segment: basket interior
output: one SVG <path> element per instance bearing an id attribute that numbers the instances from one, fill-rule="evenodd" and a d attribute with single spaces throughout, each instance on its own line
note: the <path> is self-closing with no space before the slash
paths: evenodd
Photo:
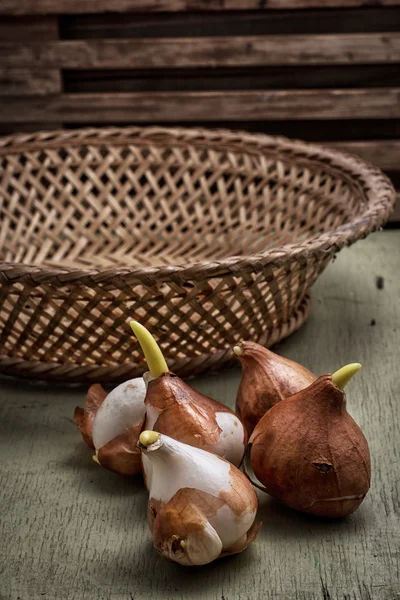
<path id="1" fill-rule="evenodd" d="M 316 161 L 284 158 L 275 150 L 252 153 L 218 147 L 172 144 L 150 142 L 127 145 L 93 143 L 31 149 L 2 156 L 0 164 L 0 259 L 5 261 L 77 268 L 98 268 L 187 264 L 239 255 L 248 255 L 286 244 L 307 240 L 349 222 L 364 209 L 364 198 L 361 190 L 342 172 Z"/>

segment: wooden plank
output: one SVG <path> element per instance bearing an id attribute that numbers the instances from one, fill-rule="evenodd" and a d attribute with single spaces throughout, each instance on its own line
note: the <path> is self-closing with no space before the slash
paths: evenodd
<path id="1" fill-rule="evenodd" d="M 60 17 L 61 39 L 76 39 L 157 38 L 229 36 L 247 35 L 310 34 L 387 32 L 400 30 L 400 7 L 372 7 L 364 8 L 341 9 L 325 10 L 321 9 L 244 12 L 237 11 L 226 14 L 226 12 L 176 13 L 120 13 L 85 15 L 65 15 Z"/>
<path id="2" fill-rule="evenodd" d="M 393 63 L 400 62 L 400 33 L 381 33 L 362 34 L 279 36 L 252 36 L 162 39 L 120 40 L 74 40 L 27 44 L 0 43 L 0 59 L 3 66 L 14 67 L 79 69 L 130 68 L 154 68 L 246 66 L 307 65 L 375 63 Z"/>
<path id="3" fill-rule="evenodd" d="M 295 121 L 291 120 L 277 121 L 208 121 L 184 121 L 176 123 L 183 126 L 204 127 L 214 129 L 219 126 L 236 131 L 245 131 L 275 135 L 282 135 L 296 139 L 300 139 L 324 145 L 343 148 L 344 150 L 357 153 L 356 149 L 352 144 L 358 144 L 364 139 L 367 143 L 376 141 L 371 138 L 382 136 L 376 142 L 383 148 L 386 143 L 384 136 L 386 134 L 389 148 L 398 141 L 392 139 L 394 135 L 400 136 L 400 120 L 393 120 L 361 119 L 356 121 L 346 120 L 303 120 Z M 54 129 L 55 125 L 51 122 L 32 122 L 0 122 L 0 135 L 4 135 L 22 131 L 30 132 L 45 129 Z M 398 162 L 396 156 L 383 153 L 379 159 L 377 152 L 365 152 L 365 160 L 373 159 L 373 164 L 392 173 L 397 169 Z M 65 129 L 72 129 L 82 127 L 81 123 L 68 122 Z M 344 130 L 347 137 L 353 136 L 359 141 L 355 142 L 343 142 Z M 167 124 L 157 120 L 152 122 L 160 125 Z M 92 121 L 91 126 L 102 125 L 103 124 Z M 367 127 L 369 132 L 364 132 Z"/>
<path id="4" fill-rule="evenodd" d="M 19 122 L 32 121 L 86 123 L 171 122 L 190 120 L 210 120 L 210 114 L 214 120 L 233 119 L 256 121 L 263 119 L 279 120 L 284 119 L 324 119 L 329 118 L 352 119 L 374 118 L 381 119 L 400 118 L 400 88 L 376 88 L 374 89 L 268 91 L 208 92 L 175 92 L 103 94 L 64 94 L 53 96 L 24 98 L 16 97 L 0 107 L 0 121 Z"/>
<path id="5" fill-rule="evenodd" d="M 0 38 L 1 42 L 13 42 L 20 41 L 49 40 L 58 38 L 58 21 L 57 17 L 47 16 L 31 17 L 3 17 L 0 21 Z M 2 0 L 0 0 L 0 11 L 1 5 Z"/>
<path id="6" fill-rule="evenodd" d="M 60 93 L 62 89 L 61 75 L 58 66 L 54 68 L 38 69 L 34 67 L 25 67 L 15 64 L 15 68 L 7 66 L 7 62 L 0 59 L 0 97 L 11 96 L 43 95 Z M 48 43 L 58 38 L 58 19 L 54 17 L 5 17 L 0 20 L 0 39 L 2 43 L 13 45 L 16 40 L 27 42 L 39 40 L 43 43 Z"/>
<path id="7" fill-rule="evenodd" d="M 14 134 L 34 132 L 45 130 L 53 130 L 56 128 L 60 128 L 63 126 L 60 124 L 37 122 L 33 122 L 10 123 L 0 122 L 0 136 L 4 136 Z"/>
<path id="8" fill-rule="evenodd" d="M 389 223 L 394 224 L 400 224 L 400 192 L 398 192 L 397 195 L 397 199 L 394 211 L 393 212 L 389 218 Z"/>
<path id="9" fill-rule="evenodd" d="M 386 171 L 400 171 L 400 140 L 391 140 L 356 141 L 350 141 L 326 142 L 326 144 L 337 149 L 358 155 L 365 160 L 373 164 Z"/>
<path id="10" fill-rule="evenodd" d="M 271 135 L 282 135 L 296 139 L 300 139 L 325 145 L 329 145 L 338 141 L 343 142 L 344 137 L 360 141 L 373 141 L 377 138 L 385 144 L 386 138 L 389 142 L 389 146 L 395 136 L 400 138 L 400 119 L 387 119 L 331 120 L 300 120 L 296 121 L 292 119 L 251 121 L 247 120 L 211 120 L 211 114 L 209 119 L 204 121 L 178 121 L 173 124 L 189 127 L 205 127 L 213 129 L 222 127 L 238 131 L 246 131 Z M 24 131 L 37 131 L 41 129 L 55 129 L 54 123 L 32 122 L 25 121 L 15 122 L 8 122 L 0 121 L 0 135 Z M 68 129 L 72 129 L 82 127 L 82 123 L 75 123 L 70 121 L 64 126 Z M 151 122 L 161 125 L 168 125 L 157 119 Z M 393 160 L 389 158 L 385 158 L 392 170 Z M 102 126 L 103 124 L 92 121 L 91 126 Z M 112 123 L 118 125 L 118 120 Z"/>
<path id="11" fill-rule="evenodd" d="M 400 190 L 400 169 L 399 162 L 397 168 L 393 170 L 387 171 L 386 172 L 388 176 L 391 180 L 393 185 L 396 189 Z"/>
<path id="12" fill-rule="evenodd" d="M 300 9 L 319 8 L 333 8 L 338 7 L 342 8 L 344 4 L 343 0 L 226 0 L 210 2 L 210 0 L 115 0 L 111 3 L 107 0 L 59 0 L 55 2 L 51 0 L 2 0 L 0 7 L 0 15 L 53 14 L 78 14 L 108 12 L 139 12 L 143 11 L 156 12 L 165 11 L 169 12 L 184 11 L 207 11 L 263 10 Z M 372 5 L 387 6 L 400 6 L 400 0 L 350 0 L 346 0 L 345 7 L 367 7 Z"/>
<path id="13" fill-rule="evenodd" d="M 276 89 L 280 90 L 328 88 L 333 89 L 383 87 L 396 87 L 400 81 L 398 64 L 380 65 L 328 65 L 323 68 L 319 66 L 251 67 L 186 68 L 164 69 L 125 69 L 111 70 L 105 69 L 63 70 L 64 91 L 68 93 L 95 93 L 179 91 L 264 90 Z"/>
<path id="14" fill-rule="evenodd" d="M 291 117 L 282 121 L 263 120 L 255 121 L 242 121 L 224 120 L 223 126 L 232 129 L 240 129 L 252 132 L 274 135 L 281 135 L 313 142 L 328 144 L 332 142 L 343 142 L 344 139 L 348 140 L 369 141 L 380 140 L 385 141 L 400 137 L 400 119 L 381 119 L 377 118 L 361 119 L 351 119 L 344 121 L 339 119 L 315 120 L 295 120 Z M 211 120 L 203 122 L 203 126 L 210 127 L 216 127 L 216 123 Z"/>
<path id="15" fill-rule="evenodd" d="M 314 286 L 312 314 L 302 328 L 274 349 L 282 355 L 300 362 L 318 374 L 329 372 L 352 360 L 360 360 L 364 367 L 347 386 L 347 409 L 364 431 L 370 446 L 372 461 L 372 488 L 356 513 L 339 521 L 320 520 L 288 509 L 261 493 L 258 519 L 264 523 L 257 541 L 243 553 L 199 569 L 180 568 L 162 559 L 153 548 L 146 518 L 147 494 L 141 478 L 121 478 L 95 465 L 72 421 L 74 407 L 83 403 L 85 386 L 41 385 L 19 379 L 2 377 L 0 381 L 0 424 L 1 458 L 0 481 L 1 529 L 0 562 L 2 566 L 1 595 L 4 600 L 101 600 L 270 600 L 398 600 L 400 593 L 399 570 L 400 525 L 399 496 L 399 464 L 400 414 L 398 370 L 400 359 L 399 328 L 400 316 L 399 231 L 383 231 L 340 253 Z M 189 384 L 233 408 L 240 377 L 239 366 L 213 375 L 190 380 Z M 376 276 L 384 277 L 384 289 L 377 289 Z"/>
<path id="16" fill-rule="evenodd" d="M 61 88 L 60 73 L 57 69 L 40 70 L 32 69 L 5 69 L 0 66 L 0 96 L 25 95 L 39 95 L 54 94 L 59 92 Z"/>

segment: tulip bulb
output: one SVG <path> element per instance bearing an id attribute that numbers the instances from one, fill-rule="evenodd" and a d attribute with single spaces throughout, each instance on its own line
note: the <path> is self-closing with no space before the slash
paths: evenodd
<path id="1" fill-rule="evenodd" d="M 235 465 L 239 465 L 242 460 L 247 440 L 247 433 L 242 423 L 236 414 L 226 406 L 196 391 L 174 374 L 168 371 L 167 365 L 159 347 L 152 336 L 142 325 L 134 321 L 130 324 L 144 352 L 150 372 L 144 376 L 148 386 L 145 402 L 146 406 L 146 429 L 153 429 L 180 441 L 215 453 L 224 457 Z"/>
<path id="2" fill-rule="evenodd" d="M 359 363 L 345 366 L 334 374 L 321 376 L 308 387 L 291 397 L 283 400 L 271 408 L 255 427 L 249 442 L 251 465 L 255 475 L 263 485 L 266 492 L 294 509 L 325 517 L 343 517 L 355 511 L 363 500 L 370 486 L 371 468 L 368 444 L 361 430 L 346 410 L 346 401 L 343 387 L 360 368 Z"/>
<path id="3" fill-rule="evenodd" d="M 139 446 L 147 460 L 151 465 L 152 480 L 148 482 L 149 490 L 148 515 L 155 548 L 165 557 L 182 565 L 203 565 L 225 555 L 241 552 L 255 539 L 260 527 L 254 524 L 257 508 L 257 497 L 249 481 L 239 470 L 223 458 L 201 449 L 183 443 L 165 435 L 154 431 L 143 431 L 139 438 Z"/>
<path id="4" fill-rule="evenodd" d="M 146 410 L 144 402 L 146 391 L 146 385 L 142 378 L 136 378 L 119 385 L 107 395 L 100 385 L 93 386 L 89 389 L 87 405 L 85 410 L 77 408 L 75 412 L 75 421 L 80 429 L 85 440 L 96 450 L 95 461 L 104 467 L 119 474 L 126 475 L 135 475 L 141 472 L 141 453 L 137 446 L 138 439 L 145 422 Z M 96 404 L 96 410 L 91 409 L 93 402 L 92 398 L 103 399 Z"/>
<path id="5" fill-rule="evenodd" d="M 300 364 L 280 356 L 254 342 L 243 342 L 232 349 L 242 365 L 242 376 L 237 395 L 236 410 L 250 435 L 259 421 L 270 408 L 282 400 L 291 396 L 308 386 L 315 380 L 315 376 Z"/>
<path id="6" fill-rule="evenodd" d="M 95 449 L 92 432 L 93 424 L 94 419 L 100 406 L 106 398 L 107 394 L 100 384 L 94 384 L 89 389 L 86 398 L 85 408 L 76 407 L 74 413 L 74 421 L 81 433 L 84 441 L 90 448 Z"/>

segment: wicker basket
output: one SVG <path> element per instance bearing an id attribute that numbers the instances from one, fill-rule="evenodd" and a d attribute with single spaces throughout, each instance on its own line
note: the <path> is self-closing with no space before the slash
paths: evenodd
<path id="1" fill-rule="evenodd" d="M 133 317 L 145 325 L 157 336 L 172 370 L 183 376 L 222 366 L 231 360 L 231 346 L 245 337 L 269 346 L 300 327 L 310 308 L 307 290 L 338 250 L 383 225 L 394 203 L 395 193 L 388 179 L 376 168 L 350 155 L 296 141 L 244 133 L 152 127 L 49 132 L 11 137 L 0 140 L 0 260 L 0 371 L 8 373 L 45 379 L 102 381 L 128 378 L 142 373 L 145 365 L 127 323 Z"/>

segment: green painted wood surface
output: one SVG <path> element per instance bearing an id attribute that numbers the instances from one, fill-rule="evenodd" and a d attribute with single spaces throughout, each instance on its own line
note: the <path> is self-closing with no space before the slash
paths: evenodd
<path id="1" fill-rule="evenodd" d="M 310 319 L 299 332 L 279 345 L 278 351 L 305 364 L 317 374 L 333 370 L 347 362 L 361 361 L 364 368 L 348 386 L 348 407 L 370 441 L 373 466 L 372 490 L 358 512 L 343 521 L 329 522 L 294 513 L 263 495 L 258 516 L 265 524 L 257 542 L 243 554 L 202 568 L 184 568 L 162 560 L 153 549 L 145 518 L 147 495 L 140 480 L 124 480 L 94 465 L 72 422 L 73 408 L 83 400 L 84 389 L 0 378 L 0 600 L 27 600 L 160 600 L 246 600 L 250 599 L 307 600 L 400 600 L 400 375 L 400 231 L 384 231 L 340 253 L 336 262 L 330 266 L 313 289 L 314 306 Z M 240 376 L 239 368 L 196 380 L 194 386 L 232 406 Z M 384 277 L 384 289 L 377 288 L 376 276 Z"/>

